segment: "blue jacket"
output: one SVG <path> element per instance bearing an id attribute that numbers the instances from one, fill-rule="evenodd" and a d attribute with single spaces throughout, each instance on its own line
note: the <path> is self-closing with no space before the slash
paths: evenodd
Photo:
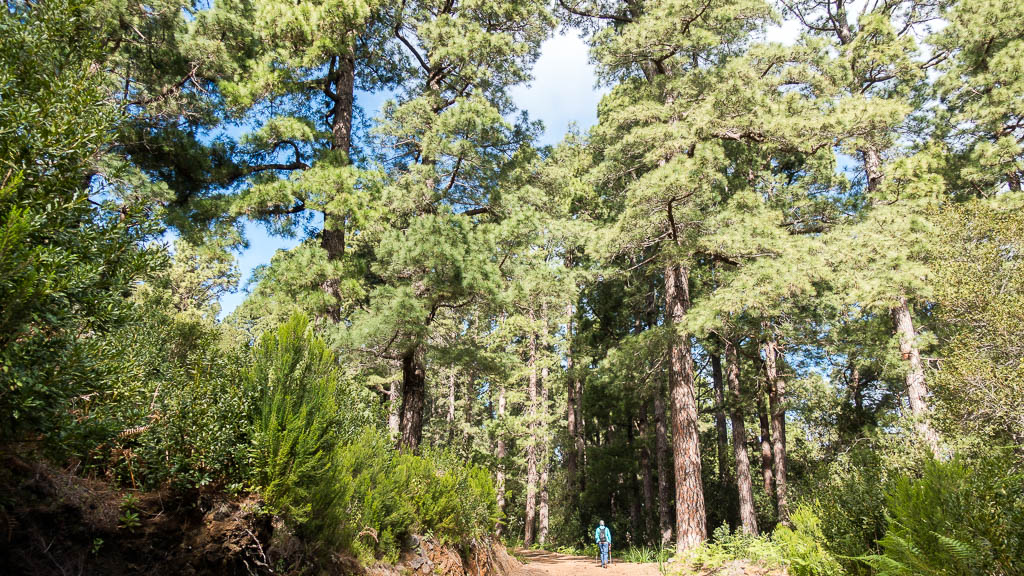
<path id="1" fill-rule="evenodd" d="M 612 541 L 612 535 L 610 529 L 606 526 L 603 527 L 599 526 L 595 530 L 594 536 L 596 544 L 601 542 L 600 535 L 600 531 L 604 528 L 606 535 L 606 540 L 609 545 Z"/>

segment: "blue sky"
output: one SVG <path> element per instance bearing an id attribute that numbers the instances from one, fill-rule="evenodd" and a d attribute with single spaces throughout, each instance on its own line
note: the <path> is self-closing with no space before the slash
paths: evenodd
<path id="1" fill-rule="evenodd" d="M 595 86 L 594 67 L 589 64 L 586 44 L 572 31 L 554 35 L 542 45 L 541 55 L 534 68 L 534 79 L 530 84 L 513 87 L 511 94 L 518 107 L 528 112 L 531 118 L 541 120 L 546 128 L 539 144 L 554 144 L 560 141 L 573 123 L 584 131 L 596 122 L 597 105 L 604 91 Z M 242 279 L 243 288 L 221 297 L 222 317 L 232 312 L 247 297 L 246 286 L 256 266 L 268 263 L 276 250 L 293 248 L 301 239 L 271 236 L 260 223 L 247 222 L 244 231 L 250 247 L 238 255 L 238 264 Z M 357 100 L 369 116 L 374 116 L 386 97 L 365 95 Z"/>

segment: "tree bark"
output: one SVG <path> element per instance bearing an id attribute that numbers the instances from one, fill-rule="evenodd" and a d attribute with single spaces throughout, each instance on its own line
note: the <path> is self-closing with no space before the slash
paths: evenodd
<path id="1" fill-rule="evenodd" d="M 473 373 L 467 378 L 465 394 L 466 401 L 464 405 L 464 426 L 462 444 L 467 456 L 472 453 L 472 440 L 473 442 L 472 432 L 474 429 L 473 423 L 474 413 L 474 408 L 476 399 L 475 376 Z"/>
<path id="2" fill-rule="evenodd" d="M 402 383 L 398 380 L 393 380 L 390 385 L 388 395 L 388 428 L 392 439 L 397 440 L 400 436 L 400 422 L 402 391 L 401 387 Z"/>
<path id="3" fill-rule="evenodd" d="M 333 94 L 334 106 L 331 121 L 331 149 L 343 152 L 348 157 L 351 148 L 355 71 L 355 59 L 352 53 L 337 56 L 333 80 Z M 321 246 L 327 253 L 329 260 L 338 260 L 344 256 L 345 248 L 345 215 L 325 212 L 324 228 L 321 237 Z M 332 289 L 338 289 L 336 280 Z"/>
<path id="4" fill-rule="evenodd" d="M 546 438 L 538 441 L 544 448 L 541 455 L 540 476 L 539 484 L 540 496 L 538 511 L 538 542 L 542 547 L 546 542 L 549 531 L 549 496 L 548 485 L 551 457 L 548 448 L 546 425 L 539 427 Z M 549 382 L 549 371 L 546 363 L 542 366 L 540 383 L 541 393 L 541 399 L 540 412 L 547 421 Z"/>
<path id="5" fill-rule="evenodd" d="M 927 401 L 928 392 L 925 377 L 924 368 L 916 341 L 916 334 L 910 309 L 906 297 L 901 297 L 898 306 L 892 310 L 902 356 L 908 363 L 908 369 L 905 379 L 912 414 L 915 420 L 915 425 L 920 435 L 934 455 L 940 455 L 940 440 L 938 435 L 930 425 L 928 420 L 929 412 Z"/>
<path id="6" fill-rule="evenodd" d="M 506 389 L 503 381 L 499 385 L 497 405 L 497 422 L 496 457 L 497 461 L 496 484 L 496 501 L 502 519 L 506 517 L 506 480 L 505 473 L 506 465 L 505 461 L 507 456 L 504 429 L 505 431 L 506 397 Z M 499 519 L 496 529 L 496 534 L 499 538 L 503 535 L 504 525 L 503 520 Z"/>
<path id="7" fill-rule="evenodd" d="M 760 458 L 763 486 L 766 494 L 770 496 L 774 494 L 775 486 L 772 468 L 772 442 L 770 430 L 770 421 L 768 413 L 768 406 L 765 397 L 765 392 L 763 389 L 758 391 L 758 403 L 757 410 L 760 428 Z"/>
<path id="8" fill-rule="evenodd" d="M 764 345 L 766 374 L 769 391 L 769 403 L 771 414 L 773 468 L 778 517 L 780 523 L 785 526 L 790 526 L 790 518 L 787 495 L 787 459 L 785 425 L 785 380 L 779 375 L 778 368 L 779 347 L 775 340 L 768 340 Z"/>
<path id="9" fill-rule="evenodd" d="M 740 385 L 740 373 L 738 356 L 735 344 L 727 339 L 723 339 L 725 345 L 726 365 L 727 378 L 731 396 L 731 419 L 739 501 L 741 525 L 744 532 L 751 535 L 758 535 L 756 513 L 753 500 L 752 483 L 746 441 L 746 434 L 742 408 L 743 403 Z"/>
<path id="10" fill-rule="evenodd" d="M 901 295 L 897 306 L 889 310 L 893 318 L 902 356 L 908 363 L 908 369 L 905 379 L 912 412 L 918 432 L 932 453 L 936 455 L 940 454 L 940 440 L 938 434 L 931 427 L 928 421 L 927 390 L 923 365 L 916 341 L 916 334 L 910 309 L 906 297 Z M 869 191 L 874 191 L 883 179 L 881 157 L 877 150 L 869 148 L 861 150 Z"/>
<path id="11" fill-rule="evenodd" d="M 670 457 L 663 386 L 659 384 L 654 400 L 656 447 L 656 459 L 658 482 L 658 511 L 661 542 L 662 546 L 667 546 L 672 542 L 671 497 L 670 474 L 669 461 Z"/>
<path id="12" fill-rule="evenodd" d="M 351 146 L 355 72 L 356 65 L 354 55 L 350 53 L 336 56 L 332 64 L 333 74 L 328 80 L 334 90 L 325 90 L 333 101 L 331 121 L 331 150 L 344 153 L 347 161 Z M 329 261 L 338 261 L 344 257 L 346 240 L 345 238 L 346 218 L 344 214 L 338 214 L 324 209 L 324 223 L 320 239 L 321 248 L 325 250 Z M 329 296 L 329 303 L 326 308 L 326 317 L 335 322 L 341 321 L 340 294 L 340 279 L 335 277 L 327 277 L 320 288 Z"/>
<path id="13" fill-rule="evenodd" d="M 729 477 L 729 467 L 728 434 L 725 411 L 723 374 L 720 354 L 716 352 L 711 354 L 712 373 L 715 407 L 714 417 L 717 436 L 717 449 L 718 475 L 719 481 L 724 485 L 730 484 Z"/>
<path id="14" fill-rule="evenodd" d="M 638 479 L 638 475 L 631 470 L 627 488 L 629 495 L 630 523 L 630 534 L 631 542 L 635 543 L 640 540 L 643 529 L 641 504 L 642 500 L 641 493 L 641 485 Z M 638 452 L 637 447 L 637 439 L 634 426 L 635 422 L 631 410 L 628 414 L 629 420 L 627 427 L 627 454 L 635 454 Z"/>
<path id="15" fill-rule="evenodd" d="M 538 383 L 537 364 L 537 339 L 536 334 L 531 332 L 529 339 L 528 378 L 528 421 L 529 437 L 526 447 L 526 456 L 527 472 L 525 514 L 524 546 L 529 547 L 534 544 L 535 532 L 537 485 L 538 481 L 537 452 L 538 447 L 537 428 Z M 533 320 L 532 313 L 529 319 Z"/>
<path id="16" fill-rule="evenodd" d="M 456 412 L 456 375 L 454 369 L 449 376 L 448 405 L 448 411 L 446 419 L 448 432 L 447 443 L 449 447 L 454 446 L 455 430 L 456 426 L 455 422 Z"/>
<path id="17" fill-rule="evenodd" d="M 572 509 L 578 509 L 579 494 L 582 490 L 582 481 L 580 470 L 583 461 L 584 441 L 582 431 L 582 414 L 579 410 L 579 380 L 574 369 L 574 359 L 572 343 L 574 306 L 571 302 L 566 306 L 567 324 L 566 344 L 567 342 L 566 359 L 567 397 L 566 399 L 567 429 L 570 444 L 565 454 L 568 494 Z"/>
<path id="18" fill-rule="evenodd" d="M 688 335 L 676 335 L 672 339 L 669 352 L 670 356 L 669 377 L 673 432 L 673 448 L 676 494 L 676 553 L 682 553 L 698 545 L 706 539 L 706 516 L 701 474 L 701 465 L 697 409 L 692 359 Z M 667 315 L 670 329 L 674 330 L 676 324 L 682 321 L 689 307 L 688 269 L 674 264 L 666 267 L 665 280 Z"/>
<path id="19" fill-rule="evenodd" d="M 653 477 L 651 473 L 651 458 L 649 446 L 649 430 L 648 403 L 643 402 L 638 421 L 638 428 L 640 444 L 640 462 L 643 508 L 644 526 L 644 538 L 646 542 L 655 535 L 655 529 Z"/>
<path id="20" fill-rule="evenodd" d="M 402 398 L 399 427 L 400 432 L 399 448 L 416 452 L 422 439 L 423 416 L 426 390 L 424 357 L 425 352 L 422 346 L 417 345 L 404 354 L 402 360 L 403 373 Z"/>
<path id="21" fill-rule="evenodd" d="M 862 149 L 863 161 L 867 180 L 867 184 L 869 192 L 875 192 L 881 183 L 883 178 L 881 157 L 878 151 L 873 148 Z"/>

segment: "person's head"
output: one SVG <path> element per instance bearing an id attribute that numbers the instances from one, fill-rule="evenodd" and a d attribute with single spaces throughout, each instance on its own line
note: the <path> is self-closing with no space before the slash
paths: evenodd
<path id="1" fill-rule="evenodd" d="M 599 521 L 599 526 L 603 527 L 605 526 L 605 522 L 602 520 Z"/>

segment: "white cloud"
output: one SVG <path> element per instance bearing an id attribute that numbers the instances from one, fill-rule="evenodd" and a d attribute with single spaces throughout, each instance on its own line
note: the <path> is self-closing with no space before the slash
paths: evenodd
<path id="1" fill-rule="evenodd" d="M 606 90 L 597 88 L 594 66 L 588 62 L 588 46 L 572 29 L 556 35 L 544 42 L 541 49 L 541 55 L 534 68 L 534 79 L 530 84 L 517 86 L 511 90 L 511 96 L 518 107 L 527 111 L 532 119 L 538 119 L 544 122 L 545 131 L 541 138 L 541 144 L 554 144 L 560 141 L 566 133 L 570 124 L 574 122 L 583 130 L 596 123 L 597 104 Z"/>
<path id="2" fill-rule="evenodd" d="M 799 37 L 800 33 L 803 31 L 802 26 L 796 19 L 791 18 L 787 18 L 779 25 L 772 25 L 765 30 L 764 37 L 764 41 L 772 43 L 778 43 L 789 46 L 794 45 Z"/>

